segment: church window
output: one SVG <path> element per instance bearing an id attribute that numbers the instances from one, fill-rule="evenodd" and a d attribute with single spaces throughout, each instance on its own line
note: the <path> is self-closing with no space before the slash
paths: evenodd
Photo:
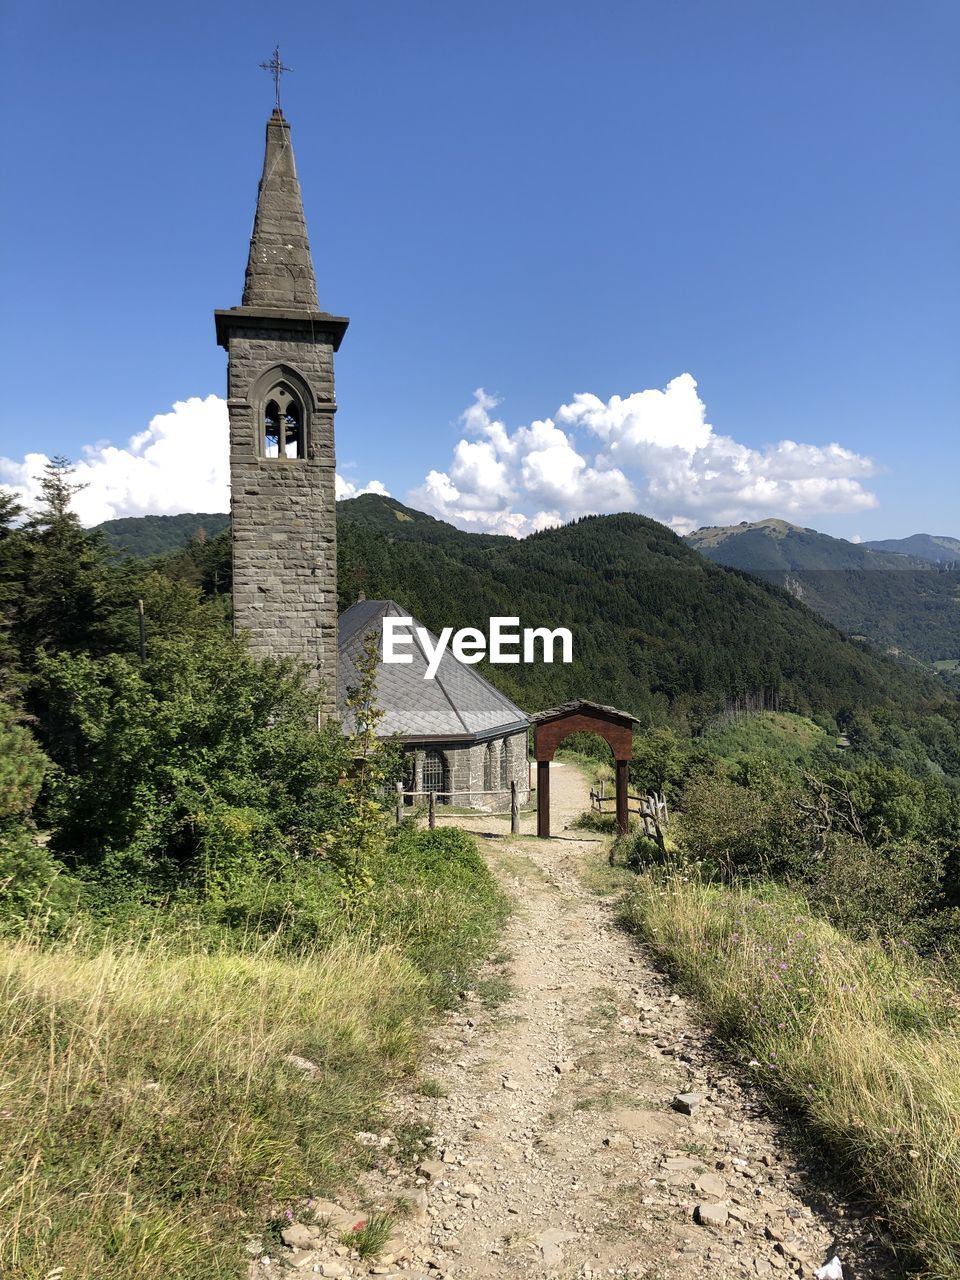
<path id="1" fill-rule="evenodd" d="M 487 743 L 484 756 L 484 790 L 488 792 L 494 791 L 496 786 L 496 769 L 497 765 L 496 756 L 496 747 L 495 742 L 491 741 Z"/>
<path id="2" fill-rule="evenodd" d="M 422 780 L 422 788 L 423 792 L 445 793 L 449 791 L 448 778 L 448 772 L 445 758 L 442 752 L 432 749 L 424 752 Z"/>
<path id="3" fill-rule="evenodd" d="M 272 389 L 266 397 L 263 418 L 263 455 L 267 458 L 297 459 L 306 457 L 302 410 L 298 399 L 287 385 L 281 384 Z"/>
<path id="4" fill-rule="evenodd" d="M 500 745 L 500 758 L 499 781 L 500 787 L 503 791 L 509 788 L 507 742 L 505 738 Z"/>

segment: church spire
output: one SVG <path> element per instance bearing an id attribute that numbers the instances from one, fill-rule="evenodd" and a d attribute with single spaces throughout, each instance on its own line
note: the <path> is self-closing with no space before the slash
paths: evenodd
<path id="1" fill-rule="evenodd" d="M 316 284 L 288 123 L 278 106 L 267 123 L 264 165 L 259 188 L 257 208 L 246 273 L 242 303 L 244 307 L 282 311 L 319 311 Z"/>

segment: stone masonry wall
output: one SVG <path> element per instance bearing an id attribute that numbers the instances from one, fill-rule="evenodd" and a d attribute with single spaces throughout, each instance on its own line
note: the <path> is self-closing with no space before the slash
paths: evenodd
<path id="1" fill-rule="evenodd" d="M 291 657 L 307 664 L 323 691 L 321 715 L 335 712 L 336 691 L 337 615 L 333 346 L 294 331 L 271 327 L 235 330 L 229 340 L 228 401 L 230 422 L 234 629 L 249 632 L 251 651 L 259 656 Z M 300 459 L 263 458 L 260 452 L 261 404 L 252 402 L 254 388 L 263 374 L 280 364 L 295 372 L 313 392 L 313 402 L 305 405 L 306 458 Z"/>
<path id="2" fill-rule="evenodd" d="M 487 740 L 475 743 L 438 745 L 446 761 L 450 779 L 450 789 L 456 793 L 449 802 L 455 807 L 484 809 L 496 812 L 508 811 L 510 806 L 509 781 L 516 780 L 519 803 L 524 804 L 529 798 L 529 788 L 527 758 L 527 733 L 522 731 L 501 739 L 493 739 L 497 764 L 492 789 L 499 792 L 495 795 L 481 794 L 487 790 L 485 769 L 488 745 Z M 507 751 L 508 784 L 506 790 L 499 791 L 499 753 L 502 749 Z M 415 788 L 422 788 L 422 769 L 423 749 L 415 750 Z"/>

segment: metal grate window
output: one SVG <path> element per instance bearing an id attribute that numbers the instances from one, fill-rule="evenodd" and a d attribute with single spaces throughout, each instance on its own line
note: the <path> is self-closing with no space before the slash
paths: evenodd
<path id="1" fill-rule="evenodd" d="M 424 753 L 422 780 L 422 791 L 427 792 L 449 792 L 448 773 L 445 758 L 441 752 L 431 749 Z"/>

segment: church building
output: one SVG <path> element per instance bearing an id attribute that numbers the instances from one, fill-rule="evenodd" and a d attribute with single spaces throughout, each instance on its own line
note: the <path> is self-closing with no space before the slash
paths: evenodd
<path id="1" fill-rule="evenodd" d="M 334 414 L 334 359 L 348 326 L 347 318 L 321 310 L 289 127 L 278 105 L 267 124 L 265 153 L 241 305 L 215 312 L 217 340 L 227 353 L 234 627 L 248 635 L 251 651 L 258 656 L 289 657 L 306 664 L 321 692 L 320 718 L 340 713 L 363 636 L 389 611 L 403 612 L 390 601 L 364 602 L 348 609 L 338 624 Z M 517 781 L 522 800 L 528 795 L 526 753 L 528 717 L 468 666 L 446 654 L 435 681 L 422 679 L 426 664 L 379 666 L 377 701 L 385 713 L 382 732 L 403 742 L 408 758 L 406 789 L 422 793 L 430 790 L 453 805 L 501 809 L 509 803 L 510 781 Z"/>

